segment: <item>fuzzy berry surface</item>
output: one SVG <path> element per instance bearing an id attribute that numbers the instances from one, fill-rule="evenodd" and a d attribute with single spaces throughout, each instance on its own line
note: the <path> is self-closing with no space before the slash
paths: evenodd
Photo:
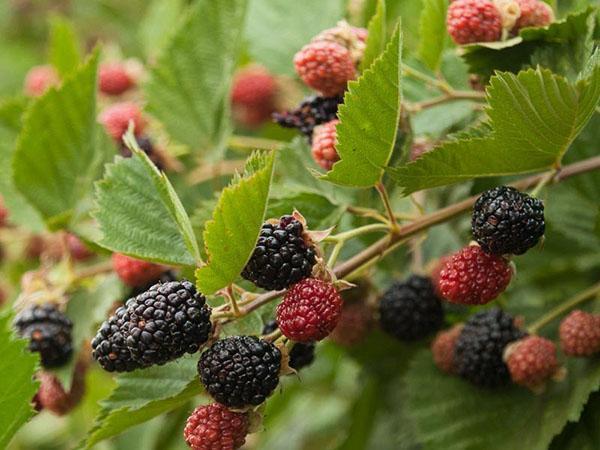
<path id="1" fill-rule="evenodd" d="M 337 113 L 339 105 L 343 102 L 343 96 L 321 97 L 323 96 L 312 96 L 303 100 L 297 108 L 293 110 L 279 113 L 274 113 L 273 117 L 276 123 L 285 128 L 296 128 L 312 142 L 313 131 L 316 126 L 329 122 L 337 118 Z"/>
<path id="2" fill-rule="evenodd" d="M 304 228 L 301 222 L 291 216 L 283 216 L 275 223 L 267 222 L 262 226 L 256 246 L 250 259 L 242 272 L 242 277 L 258 286 L 267 290 L 281 290 L 309 276 L 316 261 L 316 253 L 314 247 L 308 244 L 303 236 Z"/>
<path id="3" fill-rule="evenodd" d="M 60 82 L 60 79 L 58 73 L 54 67 L 47 65 L 40 66 L 37 66 L 30 69 L 26 76 L 24 86 L 24 94 L 30 97 L 38 97 L 42 95 L 51 87 L 57 86 Z"/>
<path id="4" fill-rule="evenodd" d="M 460 45 L 468 44 L 478 42 L 492 42 L 500 40 L 502 33 L 502 19 L 499 11 L 491 0 L 456 0 L 449 4 L 446 21 L 447 29 L 454 42 Z"/>
<path id="5" fill-rule="evenodd" d="M 272 393 L 279 383 L 279 374 L 281 367 L 281 353 L 277 347 L 271 343 L 253 336 L 232 336 L 215 342 L 209 349 L 202 353 L 198 366 L 200 378 L 207 392 L 218 402 L 230 408 L 240 408 L 259 405 Z"/>
<path id="6" fill-rule="evenodd" d="M 343 304 L 341 297 L 334 285 L 328 282 L 312 278 L 307 278 L 292 286 L 286 293 L 283 300 L 277 307 L 276 312 L 277 320 L 282 334 L 294 341 L 301 342 L 312 342 L 322 340 L 330 334 L 336 326 L 340 318 Z"/>
<path id="7" fill-rule="evenodd" d="M 317 127 L 314 130 L 311 150 L 312 156 L 315 162 L 321 167 L 326 170 L 331 170 L 332 166 L 340 159 L 336 149 L 337 140 L 336 133 L 336 127 L 339 122 L 337 119 Z"/>
<path id="8" fill-rule="evenodd" d="M 545 232 L 544 206 L 542 201 L 518 190 L 507 186 L 500 186 L 484 192 L 476 201 L 473 208 L 471 225 L 473 237 L 485 252 L 496 255 L 511 254 L 520 255 L 536 245 Z"/>
<path id="9" fill-rule="evenodd" d="M 203 405 L 196 408 L 187 420 L 184 430 L 184 437 L 187 444 L 192 450 L 236 450 L 243 446 L 250 426 L 249 421 L 248 414 L 231 411 L 221 404 L 215 403 L 207 405 Z"/>
<path id="10" fill-rule="evenodd" d="M 72 331 L 73 325 L 71 321 L 55 304 L 49 303 L 41 305 L 33 305 L 23 310 L 16 316 L 14 324 L 19 335 L 29 341 L 29 351 L 40 353 L 42 366 L 46 368 L 56 368 L 65 365 L 71 357 L 73 352 L 72 341 Z"/>
<path id="11" fill-rule="evenodd" d="M 439 331 L 431 345 L 432 354 L 435 365 L 443 372 L 450 374 L 456 373 L 455 353 L 456 343 L 462 330 L 462 325 L 457 325 L 447 330 Z"/>
<path id="12" fill-rule="evenodd" d="M 361 342 L 366 336 L 370 330 L 373 322 L 372 311 L 370 307 L 362 301 L 349 302 L 344 301 L 341 315 L 337 325 L 328 338 L 339 345 L 346 347 L 351 347 Z"/>
<path id="13" fill-rule="evenodd" d="M 559 332 L 561 348 L 566 355 L 581 357 L 590 356 L 600 352 L 600 316 L 592 314 L 579 310 L 575 310 L 562 320 L 559 327 Z"/>
<path id="14" fill-rule="evenodd" d="M 132 102 L 121 102 L 108 107 L 101 113 L 99 120 L 104 127 L 106 131 L 115 141 L 120 142 L 123 135 L 128 129 L 130 121 L 133 121 L 135 136 L 142 134 L 146 125 L 146 121 L 142 115 L 142 111 L 138 105 Z"/>
<path id="15" fill-rule="evenodd" d="M 111 96 L 119 96 L 135 86 L 135 80 L 130 75 L 126 69 L 125 65 L 121 63 L 105 63 L 100 66 L 98 75 L 99 81 L 99 90 L 104 94 Z"/>
<path id="16" fill-rule="evenodd" d="M 517 384 L 533 389 L 537 388 L 556 373 L 559 367 L 557 355 L 556 345 L 548 339 L 537 336 L 528 336 L 510 345 L 505 352 L 505 360 L 509 370 L 512 381 Z"/>
<path id="17" fill-rule="evenodd" d="M 112 261 L 113 269 L 121 280 L 127 285 L 133 287 L 143 286 L 158 280 L 159 278 L 166 270 L 164 266 L 141 260 L 135 259 L 119 253 L 114 253 L 112 256 Z"/>
<path id="18" fill-rule="evenodd" d="M 479 305 L 488 303 L 500 295 L 507 287 L 512 277 L 513 271 L 508 261 L 502 257 L 485 253 L 481 247 L 473 245 L 464 248 L 447 259 L 446 263 L 439 273 L 437 291 L 447 300 L 454 303 L 470 305 Z"/>
<path id="19" fill-rule="evenodd" d="M 456 342 L 455 351 L 455 361 L 457 372 L 461 377 L 476 385 L 491 388 L 506 384 L 510 379 L 509 369 L 503 359 L 504 350 L 510 343 L 525 337 L 526 333 L 521 330 L 515 325 L 513 316 L 497 308 L 476 313 L 466 322 Z"/>
<path id="20" fill-rule="evenodd" d="M 444 314 L 441 299 L 436 295 L 433 284 L 429 278 L 416 275 L 412 275 L 404 281 L 398 281 L 391 285 L 382 296 L 379 305 L 379 317 L 381 328 L 387 333 L 400 340 L 409 341 L 421 339 L 438 330 L 444 321 Z"/>
<path id="21" fill-rule="evenodd" d="M 312 364 L 315 357 L 315 344 L 311 342 L 307 343 L 302 343 L 298 342 L 293 344 L 289 352 L 289 358 L 288 365 L 295 370 L 299 370 Z M 263 335 L 269 334 L 275 331 L 278 327 L 277 320 L 271 320 L 265 324 L 262 331 Z"/>
<path id="22" fill-rule="evenodd" d="M 347 82 L 354 79 L 356 76 L 355 66 L 350 52 L 347 48 L 335 42 L 325 41 L 316 41 L 308 44 L 301 49 L 294 57 L 294 63 L 297 73 L 307 86 L 313 88 L 324 96 L 334 96 L 342 94 L 346 88 Z"/>
<path id="23" fill-rule="evenodd" d="M 539 0 L 516 0 L 519 6 L 521 13 L 512 31 L 513 34 L 517 34 L 522 28 L 531 27 L 541 27 L 546 26 L 553 22 L 555 17 L 552 7 L 543 1 Z"/>

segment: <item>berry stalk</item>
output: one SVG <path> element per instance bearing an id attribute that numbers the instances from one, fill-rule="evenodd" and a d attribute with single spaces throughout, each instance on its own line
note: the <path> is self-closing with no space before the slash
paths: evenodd
<path id="1" fill-rule="evenodd" d="M 600 281 L 594 285 L 570 298 L 545 314 L 527 328 L 530 334 L 534 334 L 538 333 L 540 329 L 576 306 L 597 296 L 600 292 Z"/>

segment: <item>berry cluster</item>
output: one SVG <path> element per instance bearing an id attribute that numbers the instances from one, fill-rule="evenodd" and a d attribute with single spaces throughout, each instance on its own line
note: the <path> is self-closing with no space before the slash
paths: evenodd
<path id="1" fill-rule="evenodd" d="M 517 35 L 521 29 L 528 27 L 539 27 L 546 26 L 554 21 L 554 14 L 552 8 L 542 0 L 454 0 L 449 6 L 446 21 L 448 31 L 453 40 L 460 45 L 482 42 L 491 42 L 501 40 L 505 34 Z"/>

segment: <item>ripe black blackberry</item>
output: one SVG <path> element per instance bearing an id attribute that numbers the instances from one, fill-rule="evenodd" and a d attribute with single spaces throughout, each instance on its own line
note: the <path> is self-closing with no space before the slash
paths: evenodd
<path id="1" fill-rule="evenodd" d="M 296 109 L 280 113 L 274 113 L 273 117 L 276 122 L 283 127 L 288 128 L 296 128 L 308 138 L 310 143 L 312 139 L 313 129 L 318 125 L 323 124 L 337 118 L 337 113 L 339 104 L 343 103 L 343 96 L 327 97 L 315 96 L 311 96 L 304 99 Z"/>
<path id="2" fill-rule="evenodd" d="M 140 136 L 136 136 L 136 140 L 139 147 L 149 158 L 155 165 L 158 169 L 163 170 L 164 166 L 159 154 L 157 152 L 151 139 L 145 135 Z M 132 156 L 131 150 L 121 141 L 119 144 L 119 151 L 122 157 L 128 158 Z"/>
<path id="3" fill-rule="evenodd" d="M 92 341 L 92 357 L 96 359 L 103 369 L 109 372 L 130 372 L 144 366 L 133 358 L 126 344 L 126 339 L 127 335 L 123 329 L 123 317 L 126 311 L 124 306 L 118 308 L 113 316 L 103 323 L 99 331 Z"/>
<path id="4" fill-rule="evenodd" d="M 119 308 L 109 320 L 103 324 L 92 344 L 94 356 L 107 371 L 129 371 L 141 367 L 148 367 L 152 365 L 160 365 L 180 357 L 184 354 L 197 352 L 200 345 L 206 342 L 211 330 L 210 309 L 206 304 L 206 298 L 197 292 L 193 284 L 186 280 L 155 284 L 146 291 L 128 300 L 124 306 Z"/>
<path id="5" fill-rule="evenodd" d="M 267 222 L 263 225 L 254 252 L 242 272 L 242 277 L 252 282 L 257 286 L 269 290 L 281 290 L 309 276 L 316 261 L 316 253 L 314 247 L 308 244 L 303 237 L 304 228 L 301 222 L 291 216 L 284 216 L 276 223 Z"/>
<path id="6" fill-rule="evenodd" d="M 292 369 L 299 370 L 310 365 L 314 361 L 315 355 L 315 345 L 314 341 L 309 343 L 294 343 L 289 352 L 289 360 L 288 364 Z M 278 325 L 276 320 L 271 320 L 265 324 L 262 331 L 263 335 L 271 333 L 277 329 Z"/>
<path id="7" fill-rule="evenodd" d="M 524 337 L 526 333 L 515 326 L 513 317 L 498 308 L 488 310 L 477 313 L 466 322 L 457 340 L 455 350 L 455 362 L 458 374 L 465 379 L 477 385 L 485 387 L 495 387 L 503 385 L 510 381 L 509 371 L 503 359 L 504 350 L 508 344 Z"/>
<path id="8" fill-rule="evenodd" d="M 218 341 L 203 353 L 198 364 L 198 370 L 202 383 L 209 394 L 218 402 L 230 408 L 240 408 L 248 406 L 261 404 L 271 394 L 278 384 L 281 365 L 281 354 L 278 348 L 271 343 L 261 340 L 254 336 L 233 336 Z"/>
<path id="9" fill-rule="evenodd" d="M 29 341 L 29 350 L 33 352 L 39 352 L 42 366 L 46 368 L 53 368 L 62 366 L 68 362 L 73 352 L 72 343 L 72 323 L 68 317 L 58 309 L 57 305 L 50 303 L 40 305 L 33 305 L 20 312 L 15 319 L 14 325 L 19 335 Z"/>
<path id="10" fill-rule="evenodd" d="M 438 330 L 443 325 L 444 315 L 441 299 L 436 295 L 432 281 L 428 278 L 412 274 L 407 280 L 395 283 L 385 292 L 380 301 L 379 306 L 380 323 L 383 330 L 398 339 L 411 341 L 423 338 Z"/>
<path id="11" fill-rule="evenodd" d="M 472 232 L 475 239 L 486 253 L 498 255 L 509 254 L 521 255 L 537 244 L 540 238 L 544 235 L 545 227 L 543 202 L 511 187 L 501 186 L 485 191 L 477 200 L 474 206 L 472 216 Z"/>

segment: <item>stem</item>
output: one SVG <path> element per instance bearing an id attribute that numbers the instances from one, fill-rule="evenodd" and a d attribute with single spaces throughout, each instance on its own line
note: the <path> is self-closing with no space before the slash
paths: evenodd
<path id="1" fill-rule="evenodd" d="M 280 329 L 278 327 L 277 329 L 270 333 L 262 336 L 262 339 L 267 341 L 270 342 L 276 341 L 278 339 L 282 336 L 282 333 Z"/>
<path id="2" fill-rule="evenodd" d="M 335 243 L 343 242 L 361 235 L 366 234 L 377 231 L 389 231 L 389 225 L 381 223 L 367 225 L 351 230 L 327 237 L 324 242 L 337 242 Z"/>
<path id="3" fill-rule="evenodd" d="M 379 193 L 387 214 L 391 227 L 391 231 L 394 232 L 398 230 L 398 225 L 388 194 L 386 189 L 382 182 L 378 182 L 375 187 Z"/>
<path id="4" fill-rule="evenodd" d="M 227 287 L 227 291 L 226 291 L 228 299 L 230 303 L 233 313 L 235 317 L 239 317 L 241 315 L 240 313 L 240 309 L 237 303 L 233 289 L 232 285 L 231 284 Z"/>
<path id="5" fill-rule="evenodd" d="M 339 256 L 345 241 L 340 241 L 335 244 L 335 245 L 328 260 L 327 265 L 330 268 L 334 266 Z"/>
<path id="6" fill-rule="evenodd" d="M 548 312 L 528 327 L 529 333 L 536 334 L 540 329 L 576 306 L 592 298 L 598 294 L 600 294 L 600 282 L 599 282 L 562 303 Z"/>
<path id="7" fill-rule="evenodd" d="M 349 275 L 354 275 L 355 271 L 368 267 L 402 244 L 410 237 L 441 223 L 445 222 L 469 210 L 479 196 L 473 196 L 455 204 L 450 205 L 433 213 L 424 216 L 398 229 L 397 233 L 387 235 L 348 260 L 334 267 L 334 274 L 339 278 L 343 278 Z M 557 183 L 578 175 L 600 169 L 600 156 L 598 156 L 565 166 L 552 181 Z M 282 295 L 285 291 L 273 291 L 260 295 L 241 309 L 241 315 L 246 314 L 266 304 Z M 527 177 L 512 184 L 515 188 L 523 190 L 535 186 L 546 174 L 540 174 Z"/>
<path id="8" fill-rule="evenodd" d="M 113 266 L 111 261 L 107 261 L 102 263 L 84 268 L 74 274 L 72 279 L 72 283 L 76 283 L 88 278 L 98 275 L 107 273 L 113 271 Z"/>
<path id="9" fill-rule="evenodd" d="M 437 97 L 436 97 L 418 102 L 412 103 L 405 105 L 410 112 L 418 112 L 423 110 L 429 108 L 453 101 L 462 100 L 466 100 L 481 101 L 486 99 L 485 94 L 481 92 L 471 91 L 453 91 Z"/>
<path id="10" fill-rule="evenodd" d="M 380 213 L 374 209 L 353 206 L 349 206 L 345 209 L 350 213 L 362 217 L 372 218 L 381 222 L 388 224 L 389 220 Z M 415 215 L 400 213 L 394 213 L 396 219 L 401 221 L 408 220 L 413 220 L 417 217 Z"/>
<path id="11" fill-rule="evenodd" d="M 281 141 L 270 139 L 253 137 L 245 136 L 231 136 L 228 142 L 228 146 L 233 149 L 246 150 L 253 150 L 257 149 L 266 150 L 278 150 L 284 147 L 288 143 Z"/>
<path id="12" fill-rule="evenodd" d="M 436 79 L 413 68 L 406 64 L 402 64 L 402 69 L 405 75 L 424 82 L 429 85 L 438 89 L 445 93 L 449 93 L 453 91 L 453 88 L 444 80 Z"/>
<path id="13" fill-rule="evenodd" d="M 541 191 L 554 177 L 558 173 L 560 169 L 556 167 L 556 169 L 550 171 L 545 174 L 540 180 L 530 194 L 531 197 L 537 197 Z"/>

